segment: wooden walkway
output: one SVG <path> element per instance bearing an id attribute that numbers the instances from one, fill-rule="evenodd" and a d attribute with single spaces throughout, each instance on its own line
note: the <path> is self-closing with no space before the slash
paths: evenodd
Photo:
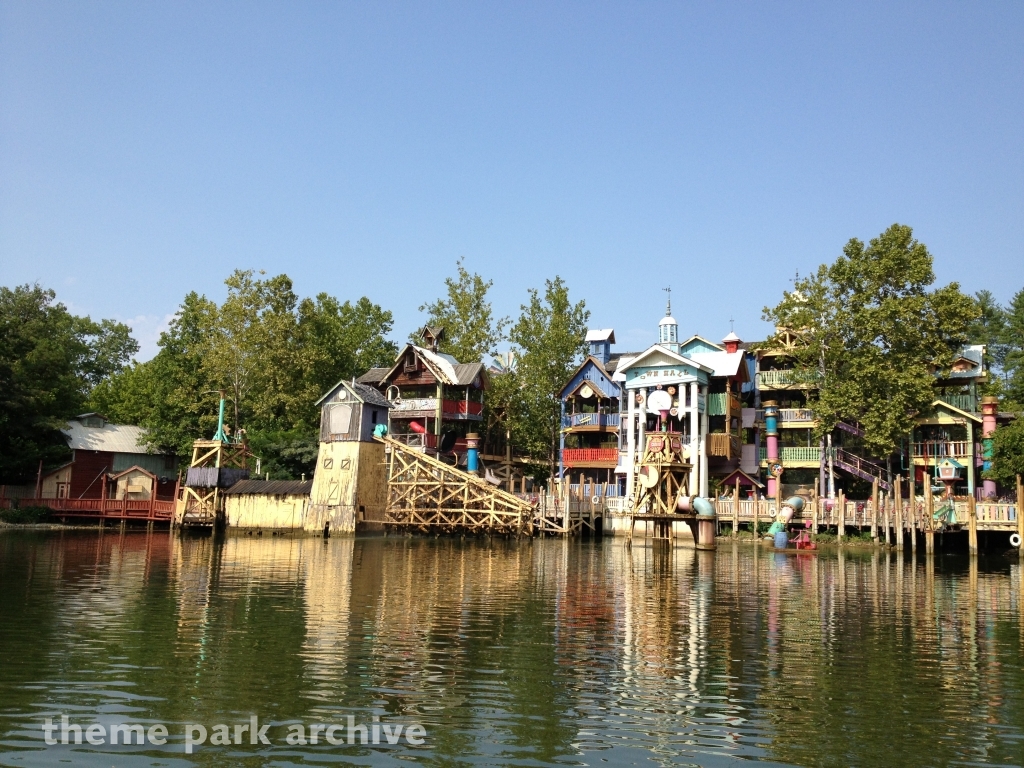
<path id="1" fill-rule="evenodd" d="M 176 504 L 174 500 L 159 500 L 155 499 L 141 500 L 93 498 L 80 499 L 58 498 L 22 498 L 17 500 L 20 507 L 45 507 L 50 509 L 54 517 L 62 520 L 107 521 L 136 521 L 150 523 L 172 523 Z M 0 503 L 5 509 L 11 506 L 11 499 L 2 499 Z"/>

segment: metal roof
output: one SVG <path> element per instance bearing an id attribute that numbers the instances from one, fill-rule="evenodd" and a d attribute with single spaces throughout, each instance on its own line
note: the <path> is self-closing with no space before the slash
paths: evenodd
<path id="1" fill-rule="evenodd" d="M 335 385 L 314 404 L 319 406 L 341 388 L 343 387 L 363 403 L 386 408 L 392 407 L 391 403 L 374 387 L 355 381 L 342 380 Z"/>
<path id="2" fill-rule="evenodd" d="M 381 382 L 392 368 L 386 367 L 378 367 L 370 369 L 356 379 L 357 383 L 370 384 L 375 384 Z"/>
<path id="3" fill-rule="evenodd" d="M 223 493 L 227 495 L 309 495 L 314 481 L 270 481 L 254 479 L 237 481 Z"/>
<path id="4" fill-rule="evenodd" d="M 145 429 L 131 425 L 118 425 L 106 423 L 101 427 L 89 427 L 76 420 L 72 420 L 62 431 L 66 438 L 69 446 L 73 450 L 88 450 L 118 453 L 129 453 L 140 454 L 153 453 L 147 448 Z"/>
<path id="5" fill-rule="evenodd" d="M 615 343 L 614 330 L 610 328 L 608 329 L 592 329 L 587 331 L 585 339 L 586 342 L 594 342 L 607 341 L 610 343 Z"/>

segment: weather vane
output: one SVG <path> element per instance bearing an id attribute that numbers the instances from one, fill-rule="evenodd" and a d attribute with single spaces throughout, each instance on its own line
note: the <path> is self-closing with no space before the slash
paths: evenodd
<path id="1" fill-rule="evenodd" d="M 667 294 L 667 303 L 666 316 L 671 315 L 671 288 L 670 286 L 663 289 Z"/>

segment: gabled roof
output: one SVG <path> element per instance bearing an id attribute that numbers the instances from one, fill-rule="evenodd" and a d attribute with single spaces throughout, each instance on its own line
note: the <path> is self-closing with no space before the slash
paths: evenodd
<path id="1" fill-rule="evenodd" d="M 744 472 L 740 469 L 736 469 L 722 480 L 723 492 L 730 487 L 734 487 L 737 479 L 740 479 L 740 485 L 751 485 L 762 489 L 764 486 L 759 480 Z"/>
<path id="2" fill-rule="evenodd" d="M 376 367 L 370 369 L 356 379 L 357 383 L 370 384 L 376 384 L 382 381 L 391 369 L 390 367 Z"/>
<path id="3" fill-rule="evenodd" d="M 559 395 L 560 399 L 566 397 L 570 388 L 578 389 L 582 382 L 578 382 L 577 386 L 573 387 L 573 383 L 579 375 L 586 367 L 591 365 L 599 370 L 607 380 L 609 384 L 618 389 L 618 385 L 614 384 L 612 376 L 606 369 L 598 359 L 592 356 L 588 356 L 574 372 L 570 377 L 566 385 L 560 390 Z"/>
<path id="4" fill-rule="evenodd" d="M 89 450 L 116 453 L 146 454 L 151 452 L 147 449 L 145 430 L 141 427 L 130 425 L 118 425 L 106 423 L 101 427 L 88 427 L 76 419 L 69 422 L 67 426 L 61 430 L 72 450 Z"/>
<path id="5" fill-rule="evenodd" d="M 941 374 L 939 378 L 976 378 L 984 374 L 984 357 L 985 345 L 970 345 L 962 348 L 955 357 L 952 365 L 956 365 L 959 362 L 967 362 L 972 367 L 968 370 L 959 371 L 951 369 Z"/>
<path id="6" fill-rule="evenodd" d="M 748 378 L 747 366 L 743 365 L 745 353 L 741 351 L 730 353 L 722 351 L 720 352 L 709 352 L 693 353 L 689 355 L 690 359 L 698 362 L 712 369 L 714 377 L 730 377 L 740 375 L 745 382 Z"/>
<path id="7" fill-rule="evenodd" d="M 942 400 L 937 399 L 932 402 L 932 408 L 939 408 L 950 411 L 958 415 L 968 418 L 977 423 L 982 423 L 982 418 L 974 414 L 962 410 Z"/>
<path id="8" fill-rule="evenodd" d="M 614 329 L 598 329 L 588 330 L 585 339 L 586 343 L 606 341 L 613 344 L 615 343 Z"/>
<path id="9" fill-rule="evenodd" d="M 681 348 L 695 341 L 699 341 L 713 348 L 724 352 L 725 348 L 720 344 L 710 341 L 705 338 L 695 334 L 679 344 Z"/>
<path id="10" fill-rule="evenodd" d="M 325 393 L 315 404 L 319 406 L 336 392 L 343 387 L 357 400 L 365 404 L 386 408 L 392 408 L 391 403 L 374 387 L 355 381 L 341 380 Z"/>
<path id="11" fill-rule="evenodd" d="M 157 476 L 153 473 L 146 469 L 137 465 L 134 465 L 126 469 L 117 473 L 109 475 L 109 479 L 114 480 L 133 472 L 140 472 L 155 480 L 157 479 Z"/>
<path id="12" fill-rule="evenodd" d="M 655 354 L 661 354 L 675 360 L 681 364 L 688 365 L 709 374 L 713 374 L 713 369 L 690 358 L 675 352 L 660 344 L 655 344 L 626 363 L 617 367 L 617 374 L 641 364 L 645 359 Z"/>
<path id="13" fill-rule="evenodd" d="M 460 363 L 450 355 L 439 353 L 411 344 L 406 344 L 397 356 L 395 365 L 385 371 L 383 376 L 373 382 L 369 380 L 369 372 L 360 378 L 366 383 L 382 383 L 388 380 L 397 372 L 403 358 L 408 350 L 412 350 L 415 355 L 421 360 L 435 378 L 443 384 L 458 386 L 464 386 L 472 384 L 477 376 L 481 377 L 482 386 L 485 374 L 485 368 L 482 362 L 470 363 Z M 370 369 L 376 371 L 381 369 Z"/>

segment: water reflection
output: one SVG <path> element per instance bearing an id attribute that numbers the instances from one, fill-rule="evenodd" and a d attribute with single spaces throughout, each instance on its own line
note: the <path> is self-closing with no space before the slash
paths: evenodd
<path id="1" fill-rule="evenodd" d="M 1024 678 L 1019 661 L 1024 639 L 1024 572 L 1016 558 L 975 561 L 942 556 L 914 561 L 883 552 L 784 556 L 732 543 L 711 554 L 657 543 L 627 547 L 620 542 L 236 537 L 221 539 L 155 534 L 6 534 L 0 540 L 0 765 L 51 765 L 63 758 L 88 765 L 309 763 L 552 764 L 631 763 L 727 765 L 743 759 L 802 765 L 930 765 L 960 762 L 1024 764 Z M 420 722 L 428 729 L 426 746 L 285 746 L 286 723 L 344 722 L 350 714 L 359 721 Z M 168 723 L 173 740 L 164 747 L 42 747 L 40 720 L 64 713 L 83 723 Z M 186 757 L 180 737 L 183 723 L 241 723 L 254 714 L 272 724 L 273 747 L 205 747 Z"/>

